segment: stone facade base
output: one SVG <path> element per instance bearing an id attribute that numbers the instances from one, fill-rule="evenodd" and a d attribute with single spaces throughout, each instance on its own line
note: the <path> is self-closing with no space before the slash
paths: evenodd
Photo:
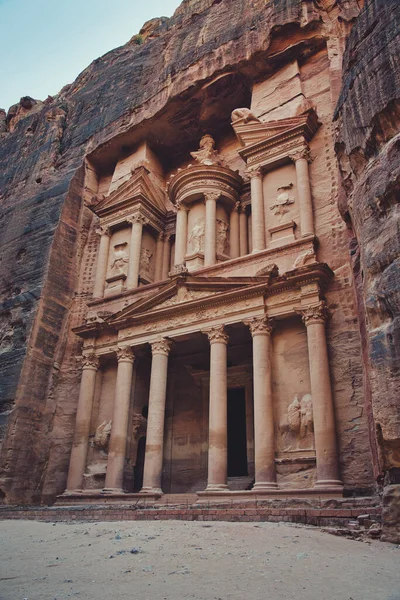
<path id="1" fill-rule="evenodd" d="M 317 488 L 297 489 L 274 489 L 241 491 L 223 490 L 214 491 L 210 490 L 201 491 L 197 493 L 198 499 L 198 503 L 210 502 L 228 502 L 233 500 L 238 501 L 256 501 L 266 499 L 307 499 L 322 499 L 326 500 L 339 498 L 343 498 L 343 487 L 337 486 L 330 488 L 325 488 L 321 487 Z"/>
<path id="2" fill-rule="evenodd" d="M 106 504 L 87 504 L 64 506 L 40 507 L 0 507 L 0 520 L 11 519 L 25 519 L 49 522 L 76 521 L 92 522 L 128 520 L 132 521 L 145 520 L 227 521 L 234 522 L 289 522 L 322 527 L 346 527 L 360 516 L 368 514 L 373 520 L 380 521 L 381 509 L 376 498 L 348 498 L 324 500 L 320 499 L 253 500 L 222 502 L 209 502 L 205 504 L 193 503 L 193 494 L 182 495 L 180 504 L 176 495 L 164 495 L 161 499 L 152 502 L 148 499 L 131 499 L 130 504 L 122 503 Z"/>

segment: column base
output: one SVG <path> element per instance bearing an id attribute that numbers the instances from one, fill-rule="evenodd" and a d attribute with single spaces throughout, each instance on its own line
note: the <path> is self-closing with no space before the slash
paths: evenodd
<path id="1" fill-rule="evenodd" d="M 163 493 L 161 488 L 154 487 L 150 486 L 145 486 L 140 490 L 140 494 L 150 494 L 154 495 L 154 494 L 158 495 L 162 495 Z"/>
<path id="2" fill-rule="evenodd" d="M 119 494 L 117 495 L 125 494 L 125 491 L 121 488 L 103 488 L 101 491 L 102 494 Z"/>
<path id="3" fill-rule="evenodd" d="M 83 494 L 83 489 L 67 489 L 63 492 L 62 496 L 72 496 L 76 495 Z"/>
<path id="4" fill-rule="evenodd" d="M 278 486 L 276 482 L 258 482 L 253 485 L 252 491 L 256 492 L 260 492 L 279 489 L 278 488 Z"/>
<path id="5" fill-rule="evenodd" d="M 343 482 L 339 480 L 333 480 L 335 479 L 330 480 L 317 480 L 314 486 L 316 488 L 327 488 L 338 487 L 343 488 Z"/>
<path id="6" fill-rule="evenodd" d="M 221 491 L 228 490 L 228 485 L 226 484 L 208 484 L 206 490 L 204 491 L 209 492 L 217 492 Z"/>
<path id="7" fill-rule="evenodd" d="M 267 248 L 262 248 L 264 249 L 253 249 L 251 253 L 252 254 L 256 254 L 264 251 Z"/>

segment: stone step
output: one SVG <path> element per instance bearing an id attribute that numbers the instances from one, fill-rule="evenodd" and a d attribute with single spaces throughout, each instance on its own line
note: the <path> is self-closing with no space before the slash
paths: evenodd
<path id="1" fill-rule="evenodd" d="M 241 476 L 239 477 L 229 477 L 227 481 L 229 490 L 235 491 L 244 490 L 250 490 L 252 487 L 254 482 L 254 478 L 250 476 Z"/>

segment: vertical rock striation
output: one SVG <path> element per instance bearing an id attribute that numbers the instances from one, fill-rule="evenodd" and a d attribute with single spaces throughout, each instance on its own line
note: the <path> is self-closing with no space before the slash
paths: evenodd
<path id="1" fill-rule="evenodd" d="M 364 8 L 357 20 L 349 38 L 344 57 L 342 89 L 336 111 L 337 139 L 336 150 L 343 182 L 343 192 L 339 200 L 339 207 L 351 230 L 350 249 L 357 292 L 363 349 L 365 398 L 369 416 L 371 444 L 374 450 L 375 476 L 386 484 L 400 484 L 400 405 L 399 400 L 400 378 L 400 160 L 400 6 L 396 0 L 367 0 Z M 399 495 L 391 487 L 384 504 L 388 527 L 396 521 L 390 517 L 390 505 L 398 502 Z"/>

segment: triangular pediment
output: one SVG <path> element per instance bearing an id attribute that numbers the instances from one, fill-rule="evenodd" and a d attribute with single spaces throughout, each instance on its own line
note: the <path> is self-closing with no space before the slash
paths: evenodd
<path id="1" fill-rule="evenodd" d="M 176 309 L 180 310 L 199 303 L 206 303 L 210 301 L 214 301 L 218 298 L 256 285 L 267 284 L 269 277 L 260 277 L 206 278 L 189 276 L 184 278 L 177 278 L 162 286 L 156 293 L 136 301 L 108 319 L 107 322 L 115 327 L 132 319 L 140 318 L 145 315 L 151 315 L 168 312 Z"/>
<path id="2" fill-rule="evenodd" d="M 296 130 L 303 133 L 306 138 L 311 138 L 318 126 L 317 114 L 312 110 L 306 114 L 274 121 L 263 122 L 258 119 L 254 119 L 248 120 L 244 119 L 240 119 L 232 123 L 232 126 L 238 139 L 243 147 L 249 147 L 274 138 L 278 138 L 283 134 Z"/>
<path id="3" fill-rule="evenodd" d="M 141 166 L 136 169 L 128 180 L 123 183 L 113 192 L 108 196 L 102 199 L 92 210 L 101 217 L 108 215 L 116 211 L 139 202 L 147 202 L 159 211 L 166 214 L 166 208 L 164 192 L 153 183 L 149 176 L 149 172 L 145 167 Z"/>

